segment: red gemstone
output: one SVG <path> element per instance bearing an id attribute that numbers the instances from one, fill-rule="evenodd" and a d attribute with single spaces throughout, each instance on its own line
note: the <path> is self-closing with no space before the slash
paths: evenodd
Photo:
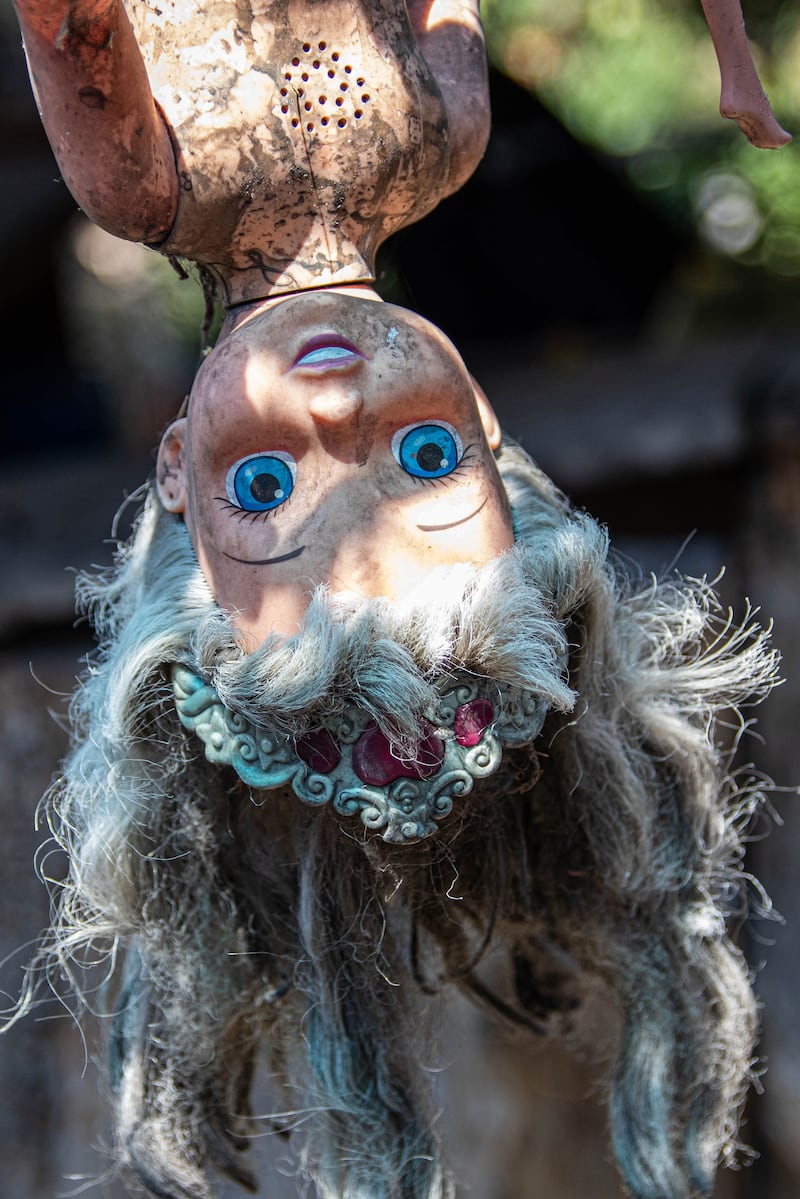
<path id="1" fill-rule="evenodd" d="M 472 747 L 480 741 L 483 730 L 493 722 L 495 714 L 492 703 L 484 698 L 478 698 L 459 706 L 456 711 L 454 722 L 454 731 L 457 742 L 463 747 Z"/>
<path id="2" fill-rule="evenodd" d="M 415 759 L 400 759 L 389 740 L 376 724 L 370 723 L 354 746 L 352 762 L 355 772 L 362 781 L 372 786 L 385 786 L 401 777 L 426 779 L 437 772 L 444 757 L 444 743 L 432 732 L 421 741 Z"/>
<path id="3" fill-rule="evenodd" d="M 295 741 L 295 750 L 299 758 L 303 761 L 315 772 L 325 774 L 331 772 L 338 764 L 341 758 L 341 754 L 335 739 L 329 730 L 322 728 L 299 737 Z"/>

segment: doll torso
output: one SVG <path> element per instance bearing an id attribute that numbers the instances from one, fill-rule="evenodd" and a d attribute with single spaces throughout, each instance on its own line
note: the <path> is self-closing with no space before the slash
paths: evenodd
<path id="1" fill-rule="evenodd" d="M 447 120 L 439 89 L 416 43 L 403 0 L 216 0 L 201 8 L 196 0 L 160 0 L 157 7 L 130 0 L 127 7 L 141 47 L 155 97 L 172 128 L 177 147 L 181 189 L 177 220 L 161 251 L 206 263 L 222 282 L 226 303 L 234 304 L 301 288 L 371 280 L 376 248 L 392 231 L 425 215 L 450 191 Z"/>

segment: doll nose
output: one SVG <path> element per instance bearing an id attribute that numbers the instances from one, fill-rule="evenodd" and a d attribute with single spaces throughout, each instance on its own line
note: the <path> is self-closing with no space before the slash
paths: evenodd
<path id="1" fill-rule="evenodd" d="M 309 405 L 309 410 L 312 417 L 317 423 L 332 428 L 344 426 L 355 422 L 363 409 L 363 397 L 357 392 L 353 391 L 343 392 L 334 389 L 318 393 L 311 398 Z"/>

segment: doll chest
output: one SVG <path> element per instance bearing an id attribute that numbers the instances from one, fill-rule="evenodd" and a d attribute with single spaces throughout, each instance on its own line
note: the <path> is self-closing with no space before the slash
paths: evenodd
<path id="1" fill-rule="evenodd" d="M 155 96 L 173 130 L 181 182 L 178 218 L 164 249 L 209 264 L 220 276 L 230 304 L 281 291 L 370 278 L 374 251 L 389 233 L 429 211 L 445 193 L 448 169 L 447 124 L 439 89 L 415 41 L 403 0 L 379 0 L 367 9 L 352 1 L 322 0 L 315 4 L 278 0 L 273 4 L 218 2 L 200 10 L 185 0 L 159 0 L 158 9 L 136 3 L 129 7 Z"/>

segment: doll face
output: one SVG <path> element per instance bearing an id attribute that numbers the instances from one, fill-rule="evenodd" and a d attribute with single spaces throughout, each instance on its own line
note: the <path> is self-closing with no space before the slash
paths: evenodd
<path id="1" fill-rule="evenodd" d="M 334 591 L 399 598 L 435 567 L 463 562 L 483 564 L 513 544 L 510 512 L 490 446 L 500 441 L 496 421 L 452 345 L 439 330 L 411 311 L 333 291 L 297 295 L 268 308 L 231 332 L 204 363 L 193 388 L 187 417 L 167 429 L 159 454 L 158 483 L 162 503 L 183 515 L 201 567 L 219 604 L 230 613 L 251 649 L 271 632 L 296 633 L 314 585 L 325 583 Z"/>

